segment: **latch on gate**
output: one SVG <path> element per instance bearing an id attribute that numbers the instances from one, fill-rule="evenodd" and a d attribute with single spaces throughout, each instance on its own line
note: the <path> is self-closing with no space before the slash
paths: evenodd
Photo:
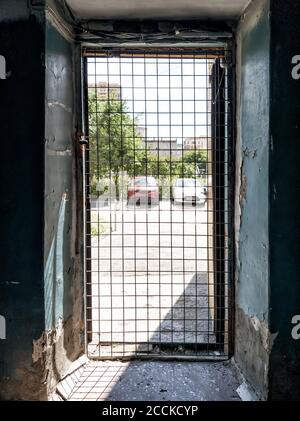
<path id="1" fill-rule="evenodd" d="M 88 141 L 85 135 L 80 135 L 79 142 L 80 145 L 87 145 L 88 143 Z"/>

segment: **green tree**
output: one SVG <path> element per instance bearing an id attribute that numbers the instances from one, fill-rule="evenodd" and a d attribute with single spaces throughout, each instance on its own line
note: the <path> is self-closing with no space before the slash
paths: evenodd
<path id="1" fill-rule="evenodd" d="M 207 160 L 207 154 L 206 150 L 195 149 L 195 150 L 188 151 L 184 152 L 182 160 L 182 167 L 181 171 L 182 173 L 182 177 L 193 177 L 198 176 L 206 172 Z"/>
<path id="2" fill-rule="evenodd" d="M 199 150 L 183 151 L 182 156 L 159 156 L 150 150 L 146 150 L 143 146 L 141 137 L 137 129 L 137 122 L 130 115 L 125 101 L 112 94 L 106 101 L 99 101 L 95 92 L 90 92 L 89 97 L 89 151 L 90 169 L 91 189 L 92 193 L 96 193 L 96 187 L 100 179 L 107 178 L 114 181 L 116 197 L 119 201 L 120 193 L 120 185 L 119 180 L 121 171 L 126 173 L 131 177 L 141 175 L 149 175 L 159 179 L 160 187 L 166 190 L 171 187 L 174 180 L 179 177 L 196 177 L 206 172 L 207 154 L 205 150 Z"/>
<path id="3" fill-rule="evenodd" d="M 89 110 L 89 146 L 90 176 L 92 187 L 92 191 L 96 192 L 96 185 L 99 179 L 106 177 L 113 180 L 115 187 L 117 200 L 119 200 L 120 194 L 120 189 L 119 182 L 120 172 L 126 171 L 129 176 L 133 176 L 142 172 L 142 164 L 144 153 L 142 149 L 141 137 L 137 130 L 137 123 L 130 115 L 125 101 L 119 99 L 113 95 L 105 101 L 99 101 L 95 92 L 89 94 L 88 104 Z"/>
<path id="4" fill-rule="evenodd" d="M 199 150 L 183 151 L 181 156 L 172 155 L 168 156 L 159 156 L 155 154 L 150 150 L 145 154 L 143 156 L 141 162 L 144 173 L 158 177 L 170 177 L 174 178 L 183 177 L 195 177 L 205 173 L 207 162 L 207 154 L 205 150 Z"/>

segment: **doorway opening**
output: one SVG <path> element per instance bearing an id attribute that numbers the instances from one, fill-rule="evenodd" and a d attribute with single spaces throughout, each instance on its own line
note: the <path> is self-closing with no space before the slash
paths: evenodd
<path id="1" fill-rule="evenodd" d="M 231 283 L 232 265 L 231 219 L 232 215 L 232 88 L 230 51 L 223 47 L 189 49 L 99 49 L 85 53 L 86 108 L 88 123 L 88 144 L 85 155 L 86 207 L 85 239 L 86 289 L 86 328 L 88 357 L 96 359 L 113 359 L 141 357 L 204 359 L 225 359 L 230 354 L 232 291 Z"/>

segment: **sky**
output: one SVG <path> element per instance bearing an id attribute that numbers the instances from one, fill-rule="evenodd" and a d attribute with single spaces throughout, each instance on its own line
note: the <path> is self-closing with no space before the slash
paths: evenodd
<path id="1" fill-rule="evenodd" d="M 128 110 L 137 120 L 139 125 L 147 128 L 147 137 L 156 137 L 177 138 L 180 144 L 185 137 L 209 136 L 209 123 L 210 117 L 207 112 L 207 92 L 209 88 L 207 85 L 208 61 L 203 59 L 173 58 L 169 59 L 159 58 L 140 58 L 100 57 L 88 59 L 88 85 L 103 82 L 120 84 L 123 98 L 126 102 Z"/>

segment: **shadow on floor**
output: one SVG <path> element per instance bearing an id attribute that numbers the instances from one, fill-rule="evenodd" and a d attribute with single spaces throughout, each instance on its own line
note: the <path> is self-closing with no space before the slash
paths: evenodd
<path id="1" fill-rule="evenodd" d="M 162 355 L 190 356 L 197 357 L 222 355 L 222 344 L 217 344 L 214 329 L 214 325 L 211 315 L 208 300 L 209 293 L 208 284 L 208 275 L 201 273 L 194 273 L 182 294 L 177 297 L 175 302 L 161 319 L 162 312 L 160 308 L 162 304 L 157 308 L 156 314 L 157 320 L 149 316 L 144 320 L 144 331 L 142 332 L 138 329 L 136 324 L 134 331 L 136 335 L 135 341 L 127 340 L 126 320 L 119 328 L 120 334 L 123 341 L 113 341 L 105 343 L 95 343 L 89 345 L 89 356 L 96 358 L 101 357 L 112 358 L 133 356 L 140 357 L 143 355 L 157 356 Z M 156 322 L 158 325 L 155 330 L 149 330 L 148 322 Z M 171 295 L 170 291 L 168 291 L 167 297 L 172 299 L 176 297 Z M 143 334 L 143 340 L 140 342 L 138 335 Z M 141 326 L 142 320 L 140 319 L 135 321 Z M 156 309 L 150 307 L 150 312 Z"/>

